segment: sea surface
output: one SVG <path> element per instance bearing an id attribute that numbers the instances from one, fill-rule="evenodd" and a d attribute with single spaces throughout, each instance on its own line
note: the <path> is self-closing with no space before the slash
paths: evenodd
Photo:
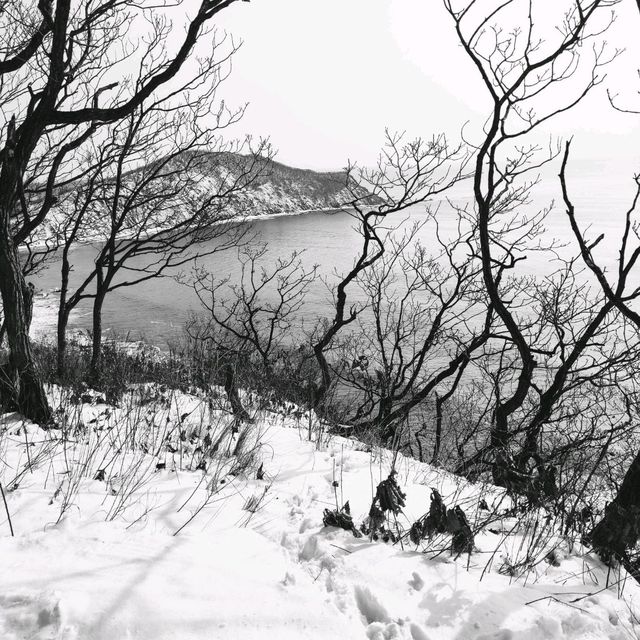
<path id="1" fill-rule="evenodd" d="M 347 212 L 330 213 L 312 212 L 298 215 L 261 218 L 247 222 L 255 236 L 255 243 L 263 243 L 269 248 L 261 263 L 268 269 L 277 258 L 286 258 L 298 251 L 306 267 L 318 265 L 319 278 L 311 286 L 300 314 L 306 324 L 331 314 L 331 287 L 352 265 L 361 242 L 353 216 Z M 192 265 L 187 265 L 165 277 L 115 291 L 107 296 L 102 320 L 107 333 L 132 340 L 144 339 L 162 348 L 181 337 L 186 320 L 203 311 L 192 287 L 176 281 L 177 274 L 188 280 Z M 615 162 L 604 161 L 577 163 L 569 173 L 571 193 L 575 203 L 578 220 L 591 239 L 605 233 L 595 252 L 598 260 L 611 271 L 614 267 L 625 215 L 634 196 L 633 167 L 619 168 Z M 541 208 L 550 207 L 541 237 L 546 243 L 554 238 L 560 246 L 558 254 L 567 257 L 577 252 L 560 195 L 556 166 L 548 168 L 544 180 L 533 189 L 530 204 L 519 208 L 518 215 L 530 215 Z M 34 325 L 35 334 L 50 334 L 54 327 L 60 277 L 58 259 L 54 258 L 44 270 L 32 278 L 37 290 L 37 300 Z M 428 219 L 424 205 L 416 205 L 389 218 L 386 225 L 398 228 L 392 233 L 401 234 L 415 223 L 425 222 L 417 237 L 427 248 L 438 252 L 434 222 Z M 237 250 L 229 250 L 198 260 L 198 265 L 207 269 L 217 278 L 228 278 L 231 283 L 239 282 L 240 270 Z M 440 237 L 449 238 L 455 234 L 459 217 L 449 201 L 442 199 L 431 203 L 432 210 L 437 210 L 436 216 Z M 560 266 L 550 253 L 533 253 L 517 267 L 520 272 L 546 277 Z M 94 262 L 97 246 L 86 245 L 75 248 L 71 255 L 73 269 L 71 285 L 76 285 Z M 69 327 L 73 330 L 88 330 L 91 325 L 90 301 L 84 301 L 72 316 Z M 460 185 L 448 196 L 456 205 L 471 208 L 471 184 Z M 352 288 L 353 301 L 362 295 Z"/>

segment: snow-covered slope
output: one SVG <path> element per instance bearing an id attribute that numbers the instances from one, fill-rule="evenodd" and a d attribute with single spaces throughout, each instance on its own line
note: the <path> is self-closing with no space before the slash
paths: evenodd
<path id="1" fill-rule="evenodd" d="M 15 536 L 11 537 L 4 506 L 0 502 L 0 639 L 135 640 L 363 639 L 454 640 L 622 639 L 638 637 L 640 607 L 640 586 L 616 572 L 610 572 L 590 553 L 559 538 L 537 513 L 517 520 L 500 515 L 510 504 L 496 487 L 472 484 L 401 455 L 322 433 L 319 424 L 291 406 L 276 414 L 254 406 L 255 423 L 235 433 L 222 396 L 212 405 L 203 398 L 143 387 L 116 409 L 56 390 L 52 391 L 62 429 L 44 431 L 10 413 L 0 422 L 0 475 Z M 354 522 L 366 521 L 377 484 L 388 476 L 395 459 L 396 480 L 406 494 L 406 506 L 386 523 L 391 532 L 403 531 L 428 511 L 432 487 L 439 491 L 448 505 L 462 505 L 474 530 L 491 518 L 476 536 L 474 552 L 455 558 L 449 552 L 450 538 L 444 534 L 416 545 L 406 537 L 389 543 L 323 525 L 323 512 L 349 502 Z M 540 561 L 515 577 L 510 570 L 542 538 L 537 556 L 552 558 L 553 562 Z"/>

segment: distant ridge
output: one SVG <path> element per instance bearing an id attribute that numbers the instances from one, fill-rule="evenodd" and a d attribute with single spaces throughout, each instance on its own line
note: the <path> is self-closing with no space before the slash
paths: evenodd
<path id="1" fill-rule="evenodd" d="M 312 211 L 329 211 L 345 208 L 356 199 L 370 206 L 377 206 L 382 200 L 352 181 L 347 188 L 347 171 L 321 172 L 290 167 L 272 160 L 258 159 L 259 171 L 255 170 L 255 157 L 229 152 L 198 153 L 196 160 L 186 154 L 175 162 L 189 162 L 190 184 L 184 195 L 186 201 L 193 196 L 196 201 L 231 188 L 234 194 L 221 200 L 218 220 L 249 219 L 260 216 L 283 215 Z M 47 244 L 54 238 L 62 237 L 66 222 L 72 215 L 73 197 L 78 185 L 67 185 L 58 192 L 61 202 L 31 238 L 32 247 Z M 77 236 L 79 242 L 101 242 L 109 232 L 104 221 L 109 219 L 96 208 L 85 220 Z M 160 230 L 175 223 L 185 211 L 178 207 L 158 211 L 147 226 L 149 231 Z M 120 236 L 138 232 L 135 214 L 121 226 Z M 153 165 L 147 165 L 125 172 L 124 182 Z M 248 172 L 251 176 L 247 185 L 237 190 L 232 187 Z M 174 177 L 179 174 L 179 167 L 173 166 L 169 172 Z"/>
<path id="2" fill-rule="evenodd" d="M 377 204 L 379 200 L 375 198 L 365 189 L 352 182 L 347 189 L 347 171 L 321 172 L 293 167 L 271 160 L 263 173 L 245 189 L 238 193 L 230 205 L 232 214 L 249 216 L 292 213 L 317 210 L 337 209 L 347 206 L 354 198 L 354 194 L 365 201 L 369 199 L 371 204 Z M 233 178 L 251 158 L 247 156 L 225 152 L 226 153 L 211 153 L 207 163 L 209 171 L 203 174 L 202 188 L 217 189 L 220 180 Z"/>

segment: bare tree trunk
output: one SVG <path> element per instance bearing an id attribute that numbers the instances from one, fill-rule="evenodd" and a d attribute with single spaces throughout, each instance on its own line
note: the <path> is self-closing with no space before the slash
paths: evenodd
<path id="1" fill-rule="evenodd" d="M 234 370 L 232 365 L 228 364 L 225 367 L 225 384 L 224 386 L 232 409 L 233 415 L 239 420 L 245 422 L 252 422 L 251 418 L 243 406 L 238 391 Z"/>
<path id="2" fill-rule="evenodd" d="M 640 538 L 640 452 L 638 452 L 627 472 L 616 496 L 606 507 L 604 516 L 587 536 L 587 540 L 605 560 L 610 560 L 613 556 L 620 559 L 625 557 L 627 551 L 635 546 Z"/>
<path id="3" fill-rule="evenodd" d="M 431 462 L 432 465 L 438 465 L 441 447 L 442 429 L 442 422 L 443 416 L 442 407 L 446 399 L 447 398 L 440 396 L 436 391 L 435 396 L 436 424 L 435 435 L 435 441 L 433 455 Z"/>
<path id="4" fill-rule="evenodd" d="M 93 309 L 92 336 L 92 354 L 90 366 L 90 377 L 93 381 L 98 379 L 101 365 L 102 326 L 102 309 L 106 294 L 105 290 L 98 292 L 94 300 Z"/>
<path id="5" fill-rule="evenodd" d="M 17 254 L 10 235 L 7 223 L 0 232 L 0 291 L 2 296 L 4 319 L 9 350 L 9 361 L 3 372 L 0 389 L 4 402 L 18 410 L 28 418 L 40 424 L 45 424 L 51 419 L 51 411 L 48 404 L 44 388 L 37 371 L 32 352 L 28 334 L 32 313 L 33 290 L 25 283 Z M 9 218 L 8 212 L 3 212 L 1 218 L 8 222 Z"/>
<path id="6" fill-rule="evenodd" d="M 388 419 L 392 409 L 392 399 L 385 394 L 380 400 L 377 420 L 377 424 L 380 425 L 380 436 L 384 442 L 391 442 L 395 436 L 400 422 L 390 421 Z"/>
<path id="7" fill-rule="evenodd" d="M 67 344 L 66 331 L 69 317 L 69 313 L 61 299 L 61 304 L 58 311 L 57 334 L 56 374 L 59 379 L 63 379 L 66 369 L 66 360 L 65 362 Z"/>
<path id="8" fill-rule="evenodd" d="M 61 278 L 61 283 L 58 312 L 57 333 L 57 352 L 56 375 L 60 379 L 64 376 L 65 370 L 65 360 L 67 344 L 66 333 L 71 308 L 67 303 L 67 299 L 69 284 L 69 278 L 71 267 L 68 256 L 70 243 L 66 243 L 62 253 Z"/>
<path id="9" fill-rule="evenodd" d="M 23 287 L 23 296 L 25 312 L 25 320 L 27 337 L 29 334 L 33 316 L 34 293 L 35 289 L 33 283 L 27 283 L 23 281 L 22 285 Z"/>

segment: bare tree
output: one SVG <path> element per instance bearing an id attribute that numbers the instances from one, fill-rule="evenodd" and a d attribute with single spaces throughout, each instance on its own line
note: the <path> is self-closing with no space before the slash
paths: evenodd
<path id="1" fill-rule="evenodd" d="M 592 239 L 588 239 L 578 220 L 577 212 L 572 199 L 566 173 L 570 152 L 570 143 L 566 143 L 560 175 L 563 199 L 571 229 L 578 244 L 583 261 L 596 280 L 607 301 L 635 328 L 636 332 L 640 331 L 640 314 L 632 307 L 640 297 L 640 288 L 635 279 L 637 262 L 640 257 L 640 235 L 637 217 L 637 210 L 640 199 L 640 176 L 635 176 L 635 192 L 630 205 L 624 214 L 624 222 L 618 248 L 617 268 L 610 276 L 597 260 L 594 251 L 604 238 L 604 233 Z M 634 547 L 640 539 L 640 453 L 636 453 L 614 498 L 607 506 L 604 515 L 587 537 L 605 558 L 626 559 L 628 550 Z M 633 406 L 637 408 L 638 401 L 634 392 L 635 386 L 622 379 L 622 383 L 633 400 Z M 631 421 L 637 423 L 637 414 Z"/>
<path id="2" fill-rule="evenodd" d="M 93 319 L 91 372 L 95 379 L 99 374 L 102 332 L 102 311 L 106 296 L 111 291 L 140 284 L 176 270 L 194 259 L 236 246 L 247 236 L 248 228 L 233 220 L 246 214 L 237 196 L 268 170 L 271 152 L 266 142 L 260 142 L 252 148 L 250 143 L 223 142 L 219 133 L 242 116 L 242 109 L 232 113 L 222 108 L 212 120 L 210 111 L 221 79 L 217 59 L 212 55 L 193 77 L 182 85 L 180 102 L 164 99 L 145 102 L 126 120 L 111 128 L 110 135 L 97 149 L 95 167 L 61 205 L 64 241 L 61 265 L 61 289 L 58 319 L 58 375 L 63 375 L 66 328 L 71 311 L 83 300 L 93 300 Z M 97 243 L 93 269 L 83 275 L 75 290 L 69 290 L 70 250 L 79 238 Z"/>
<path id="3" fill-rule="evenodd" d="M 287 258 L 278 258 L 270 268 L 263 265 L 269 251 L 265 245 L 243 247 L 238 254 L 241 271 L 238 283 L 231 284 L 229 278 L 219 278 L 203 268 L 194 269 L 192 285 L 205 311 L 205 318 L 193 320 L 187 330 L 191 338 L 216 350 L 224 362 L 225 388 L 235 415 L 243 419 L 247 416 L 239 400 L 237 368 L 240 364 L 244 373 L 252 369 L 256 374 L 248 383 L 258 387 L 258 391 L 267 392 L 259 387 L 260 380 L 267 380 L 271 389 L 278 387 L 277 377 L 293 397 L 304 385 L 304 358 L 293 364 L 292 352 L 304 337 L 304 329 L 299 314 L 309 288 L 317 277 L 317 265 L 306 267 L 300 255 L 295 252 Z"/>
<path id="4" fill-rule="evenodd" d="M 486 293 L 500 322 L 489 345 L 498 368 L 492 382 L 494 402 L 490 440 L 463 465 L 491 462 L 496 483 L 511 487 L 531 481 L 531 464 L 536 472 L 538 485 L 544 484 L 545 474 L 552 474 L 551 453 L 541 445 L 542 432 L 562 423 L 562 408 L 579 389 L 581 393 L 605 379 L 623 376 L 638 347 L 637 340 L 613 341 L 615 336 L 628 330 L 611 301 L 578 283 L 576 260 L 567 258 L 544 280 L 529 280 L 517 275 L 517 269 L 532 251 L 554 251 L 557 247 L 542 240 L 546 210 L 532 210 L 529 199 L 541 168 L 559 155 L 559 150 L 546 150 L 530 140 L 545 122 L 572 108 L 603 80 L 602 70 L 619 52 L 608 53 L 599 38 L 613 20 L 605 10 L 616 2 L 579 1 L 557 8 L 553 25 L 541 2 L 445 2 L 462 46 L 482 80 L 492 107 L 480 142 L 477 146 L 473 184 L 474 210 L 478 224 L 479 254 Z M 503 25 L 510 19 L 519 26 L 515 30 Z"/>
<path id="5" fill-rule="evenodd" d="M 334 317 L 322 320 L 305 332 L 296 317 L 308 288 L 317 275 L 315 267 L 306 269 L 296 255 L 279 261 L 272 270 L 258 269 L 258 259 L 263 258 L 263 250 L 241 256 L 242 270 L 241 284 L 222 292 L 224 281 L 217 281 L 201 271 L 196 278 L 196 290 L 217 331 L 207 328 L 205 336 L 219 348 L 238 354 L 248 350 L 257 356 L 268 376 L 274 364 L 286 350 L 281 348 L 283 343 L 290 347 L 293 339 L 310 342 L 320 381 L 310 384 L 307 359 L 298 360 L 298 374 L 303 372 L 308 391 L 306 402 L 327 420 L 337 413 L 333 391 L 348 398 L 350 407 L 354 405 L 354 393 L 361 397 L 358 409 L 340 412 L 341 422 L 347 421 L 357 431 L 374 425 L 392 438 L 395 427 L 438 383 L 455 374 L 468 358 L 469 345 L 463 345 L 441 375 L 418 394 L 413 393 L 425 365 L 435 347 L 435 335 L 452 329 L 454 308 L 458 304 L 473 270 L 458 264 L 463 256 L 453 255 L 458 245 L 442 243 L 442 252 L 457 276 L 440 275 L 436 261 L 429 261 L 420 246 L 411 258 L 403 252 L 415 237 L 415 231 L 402 241 L 394 241 L 388 220 L 392 215 L 441 193 L 462 179 L 468 157 L 460 147 L 450 147 L 443 136 L 404 144 L 401 136 L 390 136 L 376 169 L 361 171 L 351 166 L 345 175 L 345 183 L 352 196 L 344 208 L 354 219 L 362 240 L 360 251 L 348 273 L 337 275 L 337 284 L 326 282 L 333 297 Z M 363 329 L 375 336 L 376 357 L 384 361 L 391 331 L 390 316 L 383 320 L 392 270 L 399 265 L 412 269 L 413 282 L 409 284 L 405 299 L 399 303 L 400 315 L 411 306 L 411 320 L 401 320 L 395 331 L 404 334 L 398 338 L 391 368 L 399 367 L 394 385 L 385 392 L 355 376 L 355 368 L 345 371 L 341 365 L 353 340 Z M 444 306 L 434 318 L 431 334 L 422 335 L 423 344 L 407 362 L 402 362 L 404 341 L 425 316 L 436 312 L 426 307 L 419 311 L 413 297 L 421 292 L 438 296 Z M 378 323 L 377 332 L 371 320 L 371 310 Z M 438 272 L 438 282 L 429 282 Z"/>
<path id="6" fill-rule="evenodd" d="M 493 313 L 483 293 L 480 264 L 474 257 L 475 227 L 473 221 L 460 217 L 453 238 L 441 238 L 438 225 L 438 211 L 432 211 L 433 234 L 441 252 L 431 254 L 415 237 L 425 224 L 418 224 L 403 236 L 395 233 L 384 238 L 385 254 L 359 279 L 369 308 L 358 317 L 358 325 L 350 345 L 352 365 L 335 375 L 360 398 L 348 421 L 356 432 L 375 430 L 385 442 L 396 437 L 399 426 L 408 422 L 413 433 L 413 413 L 428 400 L 434 399 L 437 439 L 441 439 L 442 414 L 443 406 L 458 387 L 466 368 L 490 337 Z M 455 208 L 446 215 L 456 216 Z"/>
<path id="7" fill-rule="evenodd" d="M 92 0 L 75 6 L 68 0 L 57 0 L 29 6 L 14 1 L 0 13 L 0 26 L 6 37 L 0 48 L 0 101 L 4 144 L 0 154 L 0 282 L 9 351 L 9 361 L 5 368 L 4 398 L 32 419 L 46 424 L 51 414 L 34 361 L 26 325 L 28 294 L 17 249 L 46 219 L 56 199 L 56 188 L 63 165 L 72 166 L 74 152 L 81 148 L 104 123 L 113 123 L 127 118 L 152 96 L 173 91 L 172 83 L 217 14 L 236 0 L 203 0 L 188 17 L 185 30 L 174 46 L 170 34 L 175 33 L 163 7 L 136 0 Z M 36 182 L 45 185 L 39 206 L 32 206 L 25 189 Z M 147 69 L 139 83 L 127 82 L 129 69 L 142 65 Z M 36 170 L 42 157 L 53 157 L 46 176 Z M 135 42 L 130 35 L 146 24 L 146 32 Z"/>
<path id="8" fill-rule="evenodd" d="M 337 335 L 354 324 L 367 305 L 356 302 L 348 303 L 350 290 L 357 286 L 359 281 L 384 255 L 386 250 L 384 238 L 388 218 L 412 206 L 426 202 L 449 189 L 463 178 L 466 165 L 469 157 L 460 146 L 450 145 L 443 135 L 436 136 L 429 140 L 417 139 L 408 143 L 403 140 L 403 136 L 387 134 L 387 143 L 380 156 L 376 167 L 369 169 L 360 169 L 356 166 L 349 166 L 347 173 L 347 186 L 352 189 L 353 196 L 347 207 L 356 222 L 356 228 L 362 239 L 362 244 L 351 269 L 346 274 L 338 274 L 338 280 L 333 289 L 333 317 L 329 318 L 314 340 L 313 349 L 321 375 L 320 382 L 316 389 L 314 405 L 317 411 L 324 412 L 323 402 L 336 377 L 327 355 Z M 355 186 L 366 188 L 366 196 L 360 189 L 356 190 Z"/>
<path id="9" fill-rule="evenodd" d="M 281 351 L 291 339 L 294 328 L 300 322 L 296 316 L 302 305 L 309 287 L 317 275 L 317 265 L 306 268 L 297 252 L 286 258 L 278 258 L 273 268 L 268 269 L 262 264 L 268 252 L 267 246 L 245 246 L 238 254 L 241 271 L 238 284 L 229 284 L 229 277 L 217 280 L 214 275 L 201 268 L 195 270 L 193 285 L 200 301 L 207 311 L 211 326 L 210 338 L 218 347 L 239 352 L 248 349 L 259 357 L 266 372 L 270 372 Z"/>

